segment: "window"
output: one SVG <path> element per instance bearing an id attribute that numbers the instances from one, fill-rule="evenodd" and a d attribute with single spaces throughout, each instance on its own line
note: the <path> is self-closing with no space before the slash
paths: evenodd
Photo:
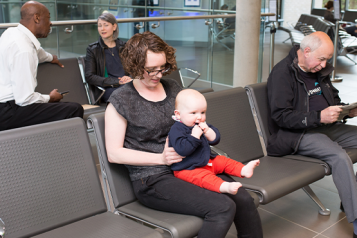
<path id="1" fill-rule="evenodd" d="M 348 9 L 357 9 L 357 0 L 349 0 L 349 4 Z"/>
<path id="2" fill-rule="evenodd" d="M 325 4 L 330 0 L 313 0 L 313 8 L 325 8 Z M 346 0 L 341 0 L 341 9 L 344 10 L 345 8 Z M 355 2 L 356 8 L 354 9 L 357 9 L 357 0 L 349 0 L 351 6 L 352 1 L 353 2 Z"/>

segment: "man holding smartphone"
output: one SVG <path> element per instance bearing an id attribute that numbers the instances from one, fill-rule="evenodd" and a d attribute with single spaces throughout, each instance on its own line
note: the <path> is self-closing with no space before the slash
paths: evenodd
<path id="1" fill-rule="evenodd" d="M 77 103 L 59 102 L 63 97 L 56 88 L 47 95 L 41 94 L 34 91 L 37 85 L 37 79 L 36 79 L 38 63 L 49 62 L 60 65 L 58 67 L 63 67 L 56 56 L 48 53 L 42 48 L 37 38 L 46 38 L 50 31 L 52 23 L 51 24 L 49 10 L 41 3 L 34 1 L 29 1 L 24 4 L 21 9 L 21 17 L 20 24 L 16 27 L 9 28 L 1 35 L 0 41 L 0 131 L 10 129 L 42 123 L 74 117 L 83 117 L 83 109 L 81 105 Z"/>

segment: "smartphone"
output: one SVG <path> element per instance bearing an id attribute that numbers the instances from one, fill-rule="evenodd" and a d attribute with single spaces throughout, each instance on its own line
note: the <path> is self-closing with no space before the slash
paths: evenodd
<path id="1" fill-rule="evenodd" d="M 66 91 L 62 92 L 58 92 L 62 95 L 63 95 L 63 96 L 68 94 L 69 92 L 70 91 Z"/>

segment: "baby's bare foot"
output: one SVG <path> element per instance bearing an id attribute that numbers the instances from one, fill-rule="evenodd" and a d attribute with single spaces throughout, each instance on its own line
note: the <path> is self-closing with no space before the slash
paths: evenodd
<path id="1" fill-rule="evenodd" d="M 260 162 L 259 158 L 258 160 L 254 160 L 249 162 L 248 164 L 243 167 L 241 173 L 242 177 L 244 177 L 248 178 L 252 177 L 254 170 L 258 165 L 259 167 Z"/>
<path id="2" fill-rule="evenodd" d="M 223 193 L 228 193 L 233 194 L 233 195 L 237 193 L 238 189 L 242 186 L 242 184 L 238 182 L 223 182 L 220 187 L 220 192 Z"/>

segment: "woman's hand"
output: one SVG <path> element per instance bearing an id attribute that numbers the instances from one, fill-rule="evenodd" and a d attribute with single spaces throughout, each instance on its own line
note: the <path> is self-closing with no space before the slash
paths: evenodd
<path id="1" fill-rule="evenodd" d="M 181 162 L 184 157 L 177 154 L 173 147 L 169 147 L 168 144 L 168 138 L 167 136 L 163 154 L 162 152 L 163 159 L 163 163 L 166 165 L 172 165 L 170 164 Z"/>
<path id="2" fill-rule="evenodd" d="M 119 79 L 119 84 L 125 84 L 133 80 L 133 79 L 128 76 L 125 76 L 117 78 Z"/>

